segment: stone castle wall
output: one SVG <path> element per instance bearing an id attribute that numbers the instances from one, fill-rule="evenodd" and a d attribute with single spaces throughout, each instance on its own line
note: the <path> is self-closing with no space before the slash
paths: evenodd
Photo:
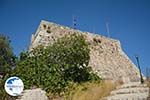
<path id="1" fill-rule="evenodd" d="M 31 50 L 39 45 L 43 45 L 46 46 L 50 43 L 51 44 L 57 40 L 57 39 L 62 37 L 67 34 L 71 34 L 75 33 L 77 34 L 81 34 L 85 35 L 86 39 L 86 40 L 90 46 L 90 60 L 89 64 L 96 73 L 100 76 L 105 79 L 117 80 L 121 80 L 124 82 L 135 81 L 139 81 L 139 72 L 137 68 L 123 51 L 122 49 L 119 41 L 114 39 L 108 38 L 105 37 L 97 34 L 93 34 L 88 32 L 82 32 L 78 30 L 71 29 L 71 28 L 60 25 L 45 21 L 41 21 L 41 22 L 35 34 L 33 34 L 31 40 L 31 44 L 29 48 L 29 50 Z"/>

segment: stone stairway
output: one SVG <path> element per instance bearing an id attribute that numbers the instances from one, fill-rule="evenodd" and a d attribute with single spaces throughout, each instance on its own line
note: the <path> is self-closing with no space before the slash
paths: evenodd
<path id="1" fill-rule="evenodd" d="M 146 84 L 141 84 L 138 82 L 133 82 L 125 84 L 121 86 L 119 86 L 115 89 L 117 90 L 113 90 L 110 95 L 110 96 L 104 98 L 103 100 L 148 100 L 149 95 L 149 91 L 150 91 Z"/>

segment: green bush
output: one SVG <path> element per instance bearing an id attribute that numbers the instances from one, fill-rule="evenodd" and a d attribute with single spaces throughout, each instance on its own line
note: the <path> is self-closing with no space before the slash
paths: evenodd
<path id="1" fill-rule="evenodd" d="M 0 75 L 4 76 L 11 71 L 12 67 L 16 66 L 15 65 L 15 62 L 16 58 L 13 53 L 13 51 L 10 44 L 10 39 L 6 36 L 2 34 L 0 34 Z"/>
<path id="2" fill-rule="evenodd" d="M 10 39 L 6 36 L 2 34 L 0 34 L 0 100 L 14 100 L 15 98 L 16 97 L 12 97 L 8 95 L 4 89 L 4 84 L 7 77 L 8 79 L 8 74 L 9 76 L 12 69 L 15 65 L 16 61 L 16 58 L 14 54 L 13 55 L 13 51 L 10 44 Z"/>
<path id="3" fill-rule="evenodd" d="M 88 66 L 89 60 L 90 58 L 89 53 L 90 51 L 87 43 L 85 40 L 84 36 L 82 35 L 73 34 L 73 35 L 66 36 L 60 39 L 59 39 L 53 44 L 46 47 L 40 46 L 36 48 L 32 51 L 29 53 L 21 53 L 20 60 L 17 65 L 17 66 L 11 74 L 11 76 L 16 76 L 20 77 L 23 81 L 25 85 L 25 88 L 40 87 L 47 91 L 48 92 L 59 95 L 66 92 L 72 83 L 81 83 L 89 81 L 98 80 L 100 79 L 96 74 L 92 73 L 91 67 Z"/>

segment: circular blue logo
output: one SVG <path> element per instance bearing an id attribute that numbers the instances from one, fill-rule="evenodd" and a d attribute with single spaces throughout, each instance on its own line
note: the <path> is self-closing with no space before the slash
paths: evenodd
<path id="1" fill-rule="evenodd" d="M 21 79 L 17 77 L 11 77 L 7 79 L 5 83 L 5 86 L 4 86 L 7 93 L 12 96 L 19 96 L 22 92 L 24 88 L 24 85 Z"/>

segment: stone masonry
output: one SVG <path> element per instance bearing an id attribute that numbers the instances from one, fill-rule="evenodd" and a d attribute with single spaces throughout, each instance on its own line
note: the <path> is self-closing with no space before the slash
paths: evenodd
<path id="1" fill-rule="evenodd" d="M 148 86 L 146 84 L 142 84 L 139 82 L 130 82 L 132 83 L 127 83 L 117 87 L 115 90 L 111 91 L 110 95 L 109 96 L 102 99 L 103 100 L 150 100 L 148 99 L 149 95 L 149 91 L 150 91 Z"/>
<path id="2" fill-rule="evenodd" d="M 88 42 L 90 49 L 90 60 L 89 64 L 96 73 L 103 78 L 117 81 L 122 81 L 125 83 L 131 82 L 135 82 L 139 81 L 139 72 L 137 68 L 123 51 L 121 47 L 120 42 L 117 40 L 105 37 L 98 34 L 91 33 L 87 32 L 84 32 L 77 30 L 64 26 L 53 23 L 46 21 L 44 21 L 42 20 L 35 34 L 32 34 L 31 43 L 30 48 L 29 46 L 29 51 L 31 51 L 31 50 L 39 45 L 43 45 L 46 46 L 53 43 L 59 38 L 63 37 L 64 35 L 76 33 L 77 34 L 82 34 L 86 37 L 86 41 Z"/>

